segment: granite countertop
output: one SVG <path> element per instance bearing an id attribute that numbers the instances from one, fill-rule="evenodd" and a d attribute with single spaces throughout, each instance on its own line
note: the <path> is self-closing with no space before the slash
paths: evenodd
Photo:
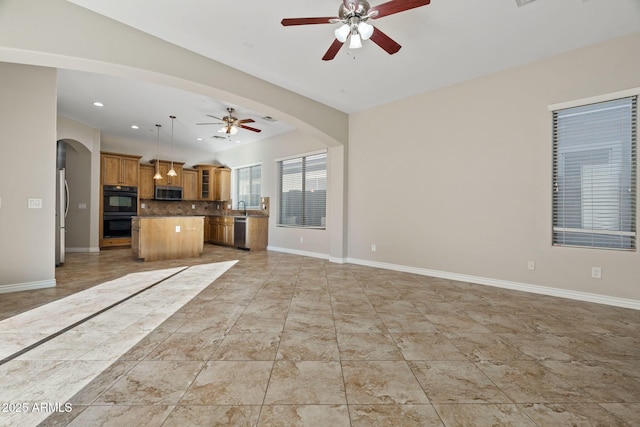
<path id="1" fill-rule="evenodd" d="M 142 216 L 133 216 L 132 218 L 136 219 L 161 218 L 203 218 L 206 216 L 202 215 L 146 215 Z"/>

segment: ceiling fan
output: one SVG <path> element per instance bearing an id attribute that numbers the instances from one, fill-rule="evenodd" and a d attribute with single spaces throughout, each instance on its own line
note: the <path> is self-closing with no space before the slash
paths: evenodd
<path id="1" fill-rule="evenodd" d="M 336 39 L 322 58 L 326 61 L 334 59 L 340 49 L 348 38 L 350 42 L 349 48 L 354 49 L 362 47 L 362 40 L 370 39 L 388 53 L 393 54 L 399 51 L 401 46 L 387 35 L 367 22 L 370 19 L 375 19 L 401 12 L 429 4 L 431 0 L 392 0 L 372 8 L 367 0 L 343 0 L 338 11 L 338 17 L 289 18 L 282 19 L 281 24 L 285 26 L 336 23 L 343 23 L 335 32 Z"/>
<path id="2" fill-rule="evenodd" d="M 234 135 L 238 132 L 239 128 L 246 129 L 255 132 L 261 132 L 261 129 L 253 128 L 255 127 L 246 126 L 245 123 L 251 123 L 256 122 L 252 119 L 239 119 L 233 115 L 235 109 L 231 107 L 227 108 L 228 115 L 221 118 L 210 115 L 206 116 L 222 121 L 217 123 L 195 123 L 198 125 L 212 125 L 216 124 L 223 125 L 218 132 L 224 133 L 228 135 Z"/>

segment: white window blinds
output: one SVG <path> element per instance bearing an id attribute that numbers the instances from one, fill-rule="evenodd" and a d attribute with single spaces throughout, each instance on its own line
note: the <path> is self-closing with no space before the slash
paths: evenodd
<path id="1" fill-rule="evenodd" d="M 553 111 L 553 245 L 632 250 L 636 248 L 636 212 L 637 96 L 627 98 Z"/>
<path id="2" fill-rule="evenodd" d="M 279 206 L 278 225 L 283 226 L 311 228 L 325 228 L 326 206 L 327 156 L 327 152 L 285 160 L 278 162 L 279 176 L 279 187 L 280 195 Z"/>
<path id="3" fill-rule="evenodd" d="M 258 209 L 260 208 L 261 189 L 261 164 L 243 167 L 235 169 L 235 178 L 234 199 L 237 203 L 241 201 L 245 202 L 247 208 Z"/>

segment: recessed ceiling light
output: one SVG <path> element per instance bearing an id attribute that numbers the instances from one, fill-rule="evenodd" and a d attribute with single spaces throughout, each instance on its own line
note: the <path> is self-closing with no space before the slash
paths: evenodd
<path id="1" fill-rule="evenodd" d="M 132 130 L 133 129 L 137 129 L 135 130 L 139 129 L 139 126 L 135 125 L 131 125 Z"/>
<path id="2" fill-rule="evenodd" d="M 97 107 L 104 107 L 104 104 L 100 102 L 96 102 L 98 101 L 94 102 L 93 101 L 93 105 Z"/>
<path id="3" fill-rule="evenodd" d="M 197 141 L 203 141 L 203 138 L 197 137 L 199 138 L 196 138 Z"/>

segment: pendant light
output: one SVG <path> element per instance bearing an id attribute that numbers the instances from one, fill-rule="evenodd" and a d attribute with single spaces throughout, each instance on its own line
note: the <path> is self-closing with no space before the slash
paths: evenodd
<path id="1" fill-rule="evenodd" d="M 160 124 L 156 124 L 157 130 L 157 156 L 155 164 L 156 173 L 153 177 L 154 180 L 160 180 L 162 179 L 162 175 L 160 174 L 159 165 L 159 134 L 161 125 Z"/>
<path id="2" fill-rule="evenodd" d="M 177 176 L 177 174 L 175 170 L 174 171 L 173 160 L 173 149 L 174 129 L 174 122 L 175 116 L 171 115 L 171 117 L 170 115 L 172 127 L 171 132 L 171 167 L 170 169 L 167 173 L 167 175 L 173 177 Z"/>

